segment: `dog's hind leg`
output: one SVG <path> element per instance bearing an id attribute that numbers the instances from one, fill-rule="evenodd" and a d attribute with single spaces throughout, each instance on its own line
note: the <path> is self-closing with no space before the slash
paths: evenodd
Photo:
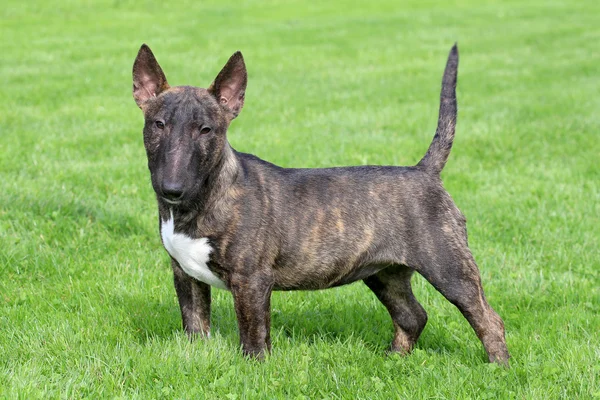
<path id="1" fill-rule="evenodd" d="M 393 265 L 383 270 L 376 274 L 364 279 L 365 284 L 374 292 L 377 297 L 386 307 L 393 321 L 395 332 L 391 347 L 391 351 L 396 351 L 402 353 L 409 353 L 423 330 L 427 322 L 427 314 L 423 308 L 418 302 L 413 294 L 410 282 L 413 270 L 405 266 L 399 265 Z"/>
<path id="2" fill-rule="evenodd" d="M 510 357 L 506 346 L 504 324 L 502 320 L 487 302 L 482 286 L 478 268 L 469 249 L 465 246 L 458 246 L 447 251 L 443 254 L 438 254 L 438 258 L 425 268 L 419 268 L 418 271 L 447 299 L 458 308 L 470 324 L 481 341 L 487 353 L 490 362 L 495 362 L 503 364 L 507 364 Z"/>

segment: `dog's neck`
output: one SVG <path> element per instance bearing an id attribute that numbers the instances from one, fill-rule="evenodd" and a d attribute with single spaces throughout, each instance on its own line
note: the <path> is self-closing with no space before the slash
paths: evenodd
<path id="1" fill-rule="evenodd" d="M 198 203 L 202 207 L 198 212 L 209 211 L 213 208 L 218 206 L 221 201 L 227 198 L 235 182 L 241 173 L 241 167 L 240 162 L 235 152 L 227 141 L 222 153 L 219 161 L 213 170 L 209 174 L 206 182 L 205 189 L 201 193 L 201 198 Z"/>

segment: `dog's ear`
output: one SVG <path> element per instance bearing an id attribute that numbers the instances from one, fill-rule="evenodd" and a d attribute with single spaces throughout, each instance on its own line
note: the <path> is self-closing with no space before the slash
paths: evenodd
<path id="1" fill-rule="evenodd" d="M 240 51 L 236 51 L 230 58 L 208 89 L 208 90 L 217 100 L 221 104 L 227 108 L 232 112 L 234 118 L 238 115 L 243 107 L 247 82 L 247 72 L 243 57 Z"/>
<path id="2" fill-rule="evenodd" d="M 162 92 L 169 88 L 166 78 L 161 68 L 149 47 L 143 43 L 139 51 L 133 66 L 133 96 L 138 106 L 141 108 L 143 103 L 150 98 L 155 97 Z"/>

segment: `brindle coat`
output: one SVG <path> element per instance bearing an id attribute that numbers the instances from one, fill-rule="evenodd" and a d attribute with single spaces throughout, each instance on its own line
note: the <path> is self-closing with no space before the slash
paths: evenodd
<path id="1" fill-rule="evenodd" d="M 412 167 L 368 166 L 316 169 L 289 169 L 276 166 L 251 155 L 235 151 L 228 143 L 226 133 L 229 125 L 242 109 L 247 81 L 246 69 L 241 53 L 234 53 L 208 89 L 184 86 L 171 87 L 148 46 L 142 45 L 133 66 L 133 95 L 145 118 L 144 138 L 152 184 L 157 196 L 160 222 L 174 218 L 174 231 L 195 238 L 208 238 L 212 250 L 207 266 L 233 294 L 243 353 L 261 358 L 270 347 L 270 297 L 273 290 L 317 290 L 363 280 L 390 312 L 395 328 L 391 349 L 405 354 L 411 350 L 427 322 L 427 314 L 412 294 L 410 278 L 416 270 L 462 312 L 482 342 L 491 362 L 507 363 L 509 356 L 505 341 L 503 321 L 492 309 L 485 298 L 478 269 L 467 243 L 466 220 L 442 185 L 440 173 L 446 162 L 453 142 L 457 110 L 455 91 L 458 62 L 457 46 L 451 49 L 443 79 L 437 131 L 427 153 L 417 165 Z M 209 335 L 211 287 L 186 274 L 173 257 L 172 267 L 185 330 L 188 334 Z"/>

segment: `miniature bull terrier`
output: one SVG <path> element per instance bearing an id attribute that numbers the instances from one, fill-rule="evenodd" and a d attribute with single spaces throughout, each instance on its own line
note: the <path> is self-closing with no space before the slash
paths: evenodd
<path id="1" fill-rule="evenodd" d="M 234 151 L 227 139 L 228 126 L 243 108 L 247 83 L 247 71 L 241 52 L 234 53 L 207 89 L 188 86 L 171 87 L 149 47 L 143 44 L 133 65 L 133 96 L 144 115 L 143 137 L 152 184 L 158 204 L 159 229 L 163 244 L 170 257 L 185 331 L 191 336 L 210 334 L 211 286 L 231 291 L 233 297 L 242 350 L 245 355 L 260 358 L 270 349 L 270 298 L 273 290 L 318 290 L 363 281 L 389 311 L 395 330 L 390 350 L 410 353 L 427 322 L 427 314 L 411 291 L 411 277 L 416 270 L 462 312 L 483 344 L 490 362 L 507 363 L 509 359 L 503 321 L 487 302 L 481 283 L 480 274 L 467 242 L 466 220 L 442 185 L 440 174 L 448 158 L 454 138 L 457 112 L 456 93 L 458 50 L 456 45 L 451 49 L 443 77 L 437 130 L 425 155 L 415 166 L 356 166 L 316 169 L 279 167 L 252 155 Z"/>

